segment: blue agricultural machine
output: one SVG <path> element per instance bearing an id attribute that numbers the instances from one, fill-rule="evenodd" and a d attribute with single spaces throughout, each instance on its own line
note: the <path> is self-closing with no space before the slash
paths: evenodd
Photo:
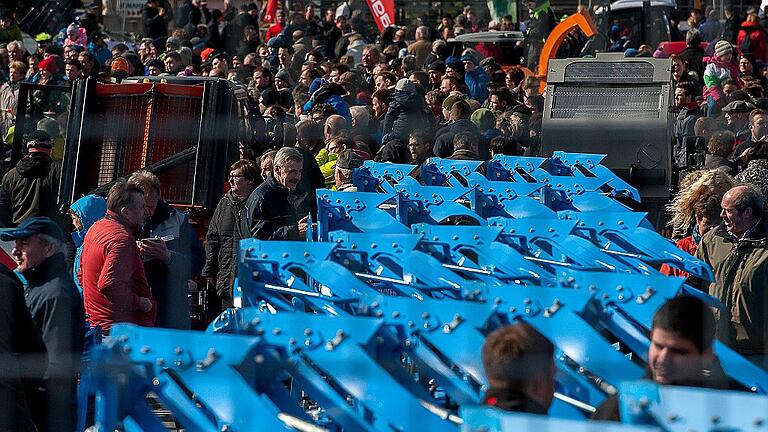
<path id="1" fill-rule="evenodd" d="M 652 315 L 664 301 L 678 295 L 696 295 L 716 308 L 718 301 L 657 269 L 664 263 L 707 281 L 714 277 L 710 268 L 657 233 L 642 213 L 633 212 L 624 202 L 639 201 L 639 191 L 604 167 L 600 155 L 555 152 L 550 158 L 498 156 L 487 163 L 429 159 L 418 180 L 410 175 L 416 166 L 367 162 L 353 173 L 358 192 L 317 191 L 318 215 L 306 242 L 241 241 L 235 290 L 237 308 L 225 311 L 203 332 L 150 329 L 127 325 L 113 326 L 110 342 L 93 349 L 82 376 L 80 400 L 95 396 L 95 420 L 99 430 L 151 431 L 164 429 L 146 401 L 151 397 L 169 410 L 178 424 L 188 431 L 434 431 L 565 430 L 614 431 L 768 430 L 768 374 L 718 342 L 714 348 L 729 376 L 754 392 L 745 393 L 676 387 L 660 387 L 642 379 L 646 365 Z M 557 389 L 549 417 L 503 412 L 480 405 L 487 384 L 480 357 L 484 336 L 500 326 L 520 321 L 529 322 L 556 345 Z M 619 391 L 624 424 L 590 422 L 586 419 L 605 398 Z"/>

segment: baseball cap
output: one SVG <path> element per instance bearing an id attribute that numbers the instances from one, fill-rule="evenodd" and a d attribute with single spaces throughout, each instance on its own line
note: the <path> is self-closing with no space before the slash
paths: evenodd
<path id="1" fill-rule="evenodd" d="M 16 228 L 7 229 L 0 231 L 0 240 L 5 241 L 9 241 L 31 237 L 36 234 L 45 234 L 61 241 L 65 241 L 64 234 L 60 227 L 51 219 L 47 217 L 35 217 L 27 219 Z"/>

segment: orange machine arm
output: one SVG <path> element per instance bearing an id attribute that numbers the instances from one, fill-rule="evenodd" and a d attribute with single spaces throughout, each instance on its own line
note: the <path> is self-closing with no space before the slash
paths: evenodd
<path id="1" fill-rule="evenodd" d="M 546 40 L 541 52 L 535 75 L 540 81 L 540 91 L 543 91 L 546 85 L 546 80 L 549 60 L 555 58 L 556 54 L 560 47 L 566 35 L 574 28 L 579 28 L 587 37 L 591 37 L 597 33 L 597 29 L 591 17 L 588 12 L 582 11 L 574 14 L 557 24 Z"/>

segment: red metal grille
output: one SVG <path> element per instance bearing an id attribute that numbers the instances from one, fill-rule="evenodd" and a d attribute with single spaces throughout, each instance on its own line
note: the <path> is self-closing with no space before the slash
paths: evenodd
<path id="1" fill-rule="evenodd" d="M 135 84 L 126 86 L 105 86 L 97 92 L 101 94 L 98 121 L 104 126 L 97 186 L 101 186 L 144 167 L 161 161 L 197 144 L 200 131 L 200 120 L 202 105 L 202 88 L 190 92 L 187 86 L 184 92 L 175 91 L 179 86 L 158 84 L 155 89 L 165 91 L 153 93 L 147 92 L 152 86 L 145 84 Z M 189 160 L 159 174 L 164 198 L 170 202 L 187 203 L 192 201 L 195 161 Z M 127 90 L 134 90 L 134 94 L 128 94 Z"/>

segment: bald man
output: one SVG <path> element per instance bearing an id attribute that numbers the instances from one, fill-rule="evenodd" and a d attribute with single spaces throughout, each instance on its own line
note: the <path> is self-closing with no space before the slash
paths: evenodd
<path id="1" fill-rule="evenodd" d="M 705 234 L 695 255 L 713 267 L 716 281 L 708 286 L 708 292 L 722 302 L 724 307 L 714 312 L 718 323 L 718 338 L 759 366 L 767 368 L 768 339 L 768 300 L 765 293 L 768 282 L 768 249 L 766 245 L 766 235 L 765 198 L 758 188 L 750 184 L 743 184 L 733 188 L 724 195 L 721 202 L 723 223 Z"/>
<path id="2" fill-rule="evenodd" d="M 338 136 L 341 132 L 350 129 L 346 120 L 343 116 L 334 114 L 330 116 L 326 119 L 324 130 L 324 138 L 326 142 L 332 138 Z"/>

